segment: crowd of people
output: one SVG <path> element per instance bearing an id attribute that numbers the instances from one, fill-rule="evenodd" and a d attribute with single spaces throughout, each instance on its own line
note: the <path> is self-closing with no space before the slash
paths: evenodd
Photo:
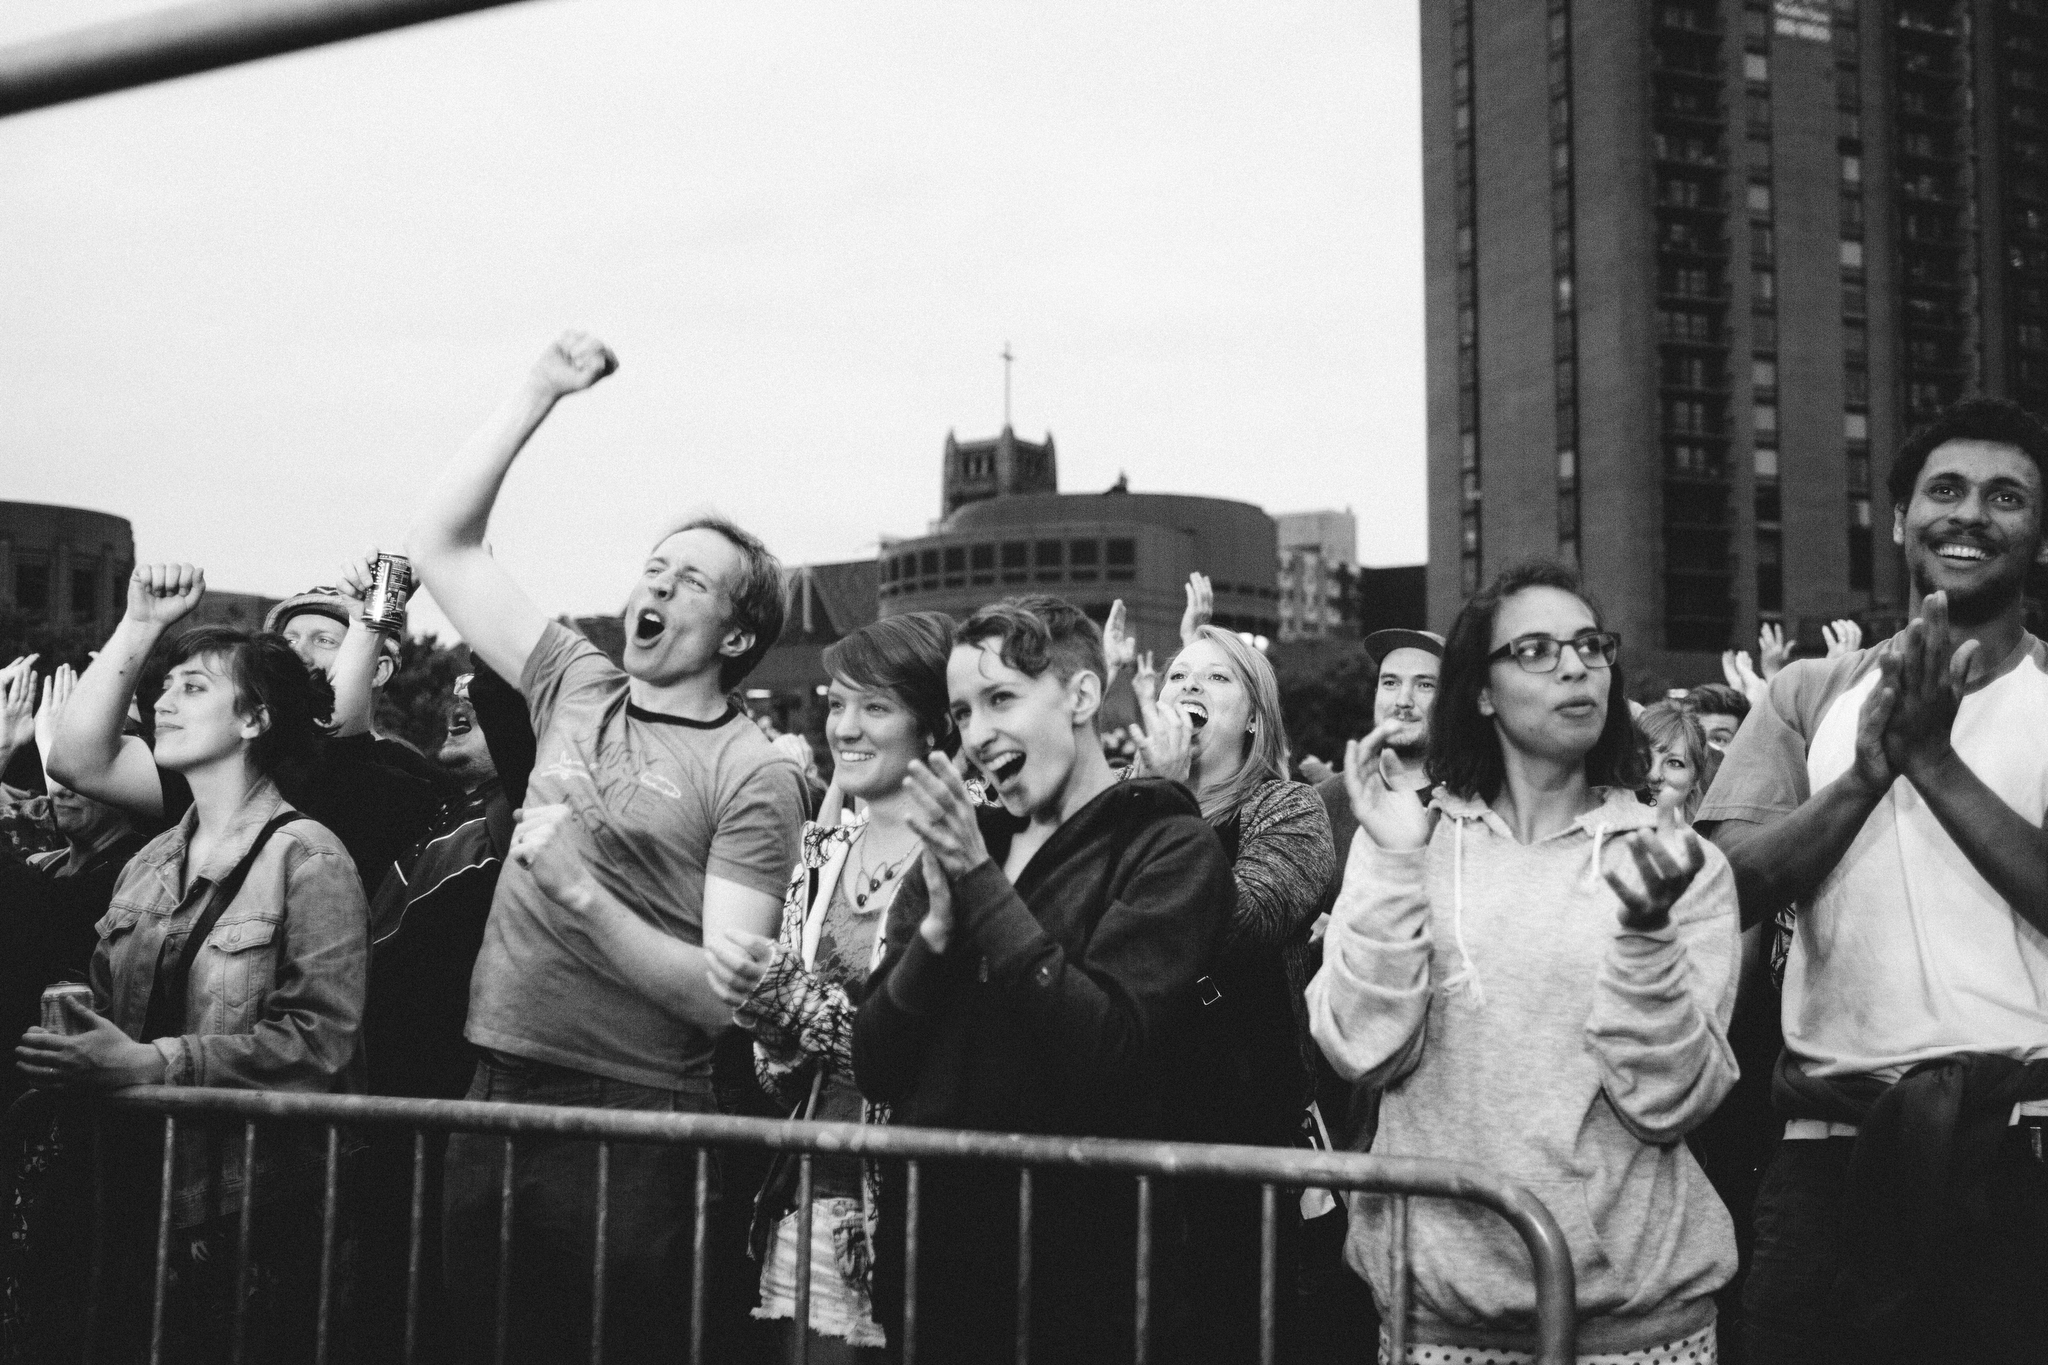
<path id="1" fill-rule="evenodd" d="M 250 1359 L 305 1361 L 318 1325 L 325 1146 L 318 1133 L 184 1127 L 173 1167 L 157 1166 L 154 1125 L 88 1118 L 90 1094 L 132 1084 L 370 1094 L 1078 1136 L 1317 1146 L 1474 1163 L 1533 1191 L 1565 1233 L 1584 1362 L 2038 1361 L 2048 1349 L 2048 647 L 2025 630 L 2026 578 L 2042 549 L 2048 430 L 2010 403 L 1969 401 L 1910 439 L 1892 463 L 1893 529 L 1916 605 L 1911 625 L 1866 649 L 1853 621 L 1829 625 L 1826 658 L 1797 659 L 1775 625 L 1716 682 L 1636 706 L 1627 698 L 1624 643 L 1571 569 L 1541 561 L 1509 568 L 1463 605 L 1446 636 L 1408 628 L 1371 634 L 1373 726 L 1333 765 L 1290 752 L 1278 678 L 1262 651 L 1207 622 L 1207 583 L 1192 579 L 1179 649 L 1161 668 L 1134 648 L 1120 604 L 1103 625 L 1054 596 L 880 618 L 824 651 L 828 779 L 801 738 L 764 734 L 733 696 L 782 630 L 783 573 L 761 541 L 722 518 L 692 518 L 657 540 L 627 598 L 621 662 L 539 609 L 484 544 L 502 480 L 553 406 L 616 367 L 601 342 L 562 337 L 421 499 L 403 551 L 472 654 L 431 758 L 373 724 L 397 655 L 393 623 L 370 612 L 376 556 L 277 606 L 261 631 L 177 628 L 202 598 L 204 575 L 185 563 L 137 567 L 123 620 L 80 675 L 24 657 L 0 670 L 0 766 L 34 746 L 51 848 L 0 860 L 0 1005 L 19 1040 L 3 1093 L 57 1098 L 18 1150 L 1 1332 L 10 1360 L 77 1357 L 91 1292 L 102 1360 L 145 1349 L 160 1197 L 168 1196 L 165 1359 L 222 1359 L 244 1307 Z M 607 1360 L 675 1359 L 698 1330 L 717 1360 L 885 1361 L 905 1344 L 910 1194 L 900 1164 L 825 1154 L 812 1167 L 807 1242 L 795 1164 L 681 1147 L 459 1134 L 432 1142 L 422 1197 L 421 1359 L 585 1359 L 599 1307 Z M 1018 1302 L 1018 1185 L 1002 1170 L 932 1162 L 916 1193 L 918 1358 L 946 1362 L 1013 1360 L 1021 1315 L 1040 1360 L 1119 1361 L 1133 1356 L 1139 1194 L 1127 1176 L 1041 1171 L 1032 1185 L 1030 1301 Z M 1383 1359 L 1401 1262 L 1413 1293 L 1407 1364 L 1530 1360 L 1536 1289 L 1517 1235 L 1474 1204 L 1290 1190 L 1274 1233 L 1282 1360 Z M 1151 1359 L 1236 1363 L 1258 1359 L 1263 1208 L 1256 1185 L 1183 1181 L 1153 1199 Z M 414 1137 L 381 1129 L 349 1138 L 331 1314 L 339 1359 L 399 1359 L 412 1276 Z M 1130 672 L 1140 724 L 1103 734 L 1104 698 Z M 56 1029 L 32 1025 L 45 985 L 84 980 Z M 95 1169 L 109 1226 L 106 1265 L 88 1291 Z M 690 1320 L 700 1216 L 707 1308 Z M 245 1217 L 255 1236 L 246 1282 L 235 1255 Z"/>

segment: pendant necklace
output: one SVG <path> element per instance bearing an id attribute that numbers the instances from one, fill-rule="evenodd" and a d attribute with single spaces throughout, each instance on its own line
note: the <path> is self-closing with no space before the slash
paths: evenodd
<path id="1" fill-rule="evenodd" d="M 855 870 L 854 900 L 856 909 L 864 909 L 867 902 L 884 884 L 894 879 L 897 873 L 906 862 L 919 851 L 917 847 L 913 848 L 877 871 L 871 871 L 865 862 Z"/>

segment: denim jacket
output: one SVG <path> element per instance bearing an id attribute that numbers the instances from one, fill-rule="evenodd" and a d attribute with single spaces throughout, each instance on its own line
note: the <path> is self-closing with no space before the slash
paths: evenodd
<path id="1" fill-rule="evenodd" d="M 359 1038 L 368 957 L 367 906 L 353 861 L 327 828 L 303 818 L 278 829 L 260 851 L 244 883 L 191 962 L 183 1035 L 153 1040 L 164 1061 L 166 1085 L 326 1092 L 363 1090 L 364 1065 Z M 256 785 L 204 865 L 187 870 L 187 849 L 197 825 L 197 809 L 144 847 L 120 873 L 90 970 L 96 1009 L 133 1037 L 141 1037 L 159 966 L 179 951 L 214 890 L 248 852 L 261 828 L 286 806 L 282 795 L 267 778 Z M 239 1131 L 216 1135 L 182 1124 L 172 1204 L 176 1222 L 182 1227 L 239 1210 L 245 1180 Z M 258 1192 L 278 1190 L 273 1179 L 319 1159 L 320 1135 L 273 1128 L 258 1134 Z"/>

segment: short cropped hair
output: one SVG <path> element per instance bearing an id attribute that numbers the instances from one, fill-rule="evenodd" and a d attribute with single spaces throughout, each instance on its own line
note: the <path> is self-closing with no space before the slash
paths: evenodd
<path id="1" fill-rule="evenodd" d="M 1725 683 L 1707 683 L 1692 688 L 1683 699 L 1683 704 L 1696 714 L 1733 716 L 1739 723 L 1746 720 L 1750 707 L 1749 700 L 1740 690 Z"/>
<path id="2" fill-rule="evenodd" d="M 1909 436 L 1892 463 L 1887 486 L 1895 507 L 1908 504 L 1928 457 L 1940 446 L 1952 440 L 1976 440 L 2017 447 L 2035 463 L 2044 483 L 2048 487 L 2048 427 L 2013 401 L 1994 398 L 1971 398 L 1951 406 Z"/>
<path id="3" fill-rule="evenodd" d="M 726 539 L 741 555 L 742 563 L 732 581 L 720 585 L 730 610 L 728 628 L 744 629 L 753 635 L 752 643 L 742 654 L 721 659 L 719 678 L 720 690 L 729 691 L 739 686 L 780 638 L 784 624 L 786 591 L 781 563 L 762 541 L 725 517 L 708 515 L 695 517 L 664 532 L 656 543 L 657 547 L 671 537 L 695 529 L 711 530 Z"/>
<path id="4" fill-rule="evenodd" d="M 939 612 L 926 611 L 887 616 L 859 628 L 822 651 L 822 662 L 829 675 L 856 689 L 885 691 L 911 712 L 935 746 L 950 754 L 957 750 L 958 738 L 950 714 L 946 672 L 955 634 L 951 618 Z"/>
<path id="5" fill-rule="evenodd" d="M 216 626 L 193 629 L 180 637 L 167 658 L 167 670 L 197 658 L 217 663 L 234 688 L 236 714 L 247 719 L 265 714 L 269 724 L 251 745 L 250 756 L 254 767 L 265 776 L 275 776 L 283 766 L 310 764 L 318 755 L 333 708 L 333 688 L 324 673 L 303 663 L 281 634 Z"/>
<path id="6" fill-rule="evenodd" d="M 978 645 L 991 640 L 999 641 L 998 655 L 1006 665 L 1034 679 L 1050 669 L 1063 684 L 1081 671 L 1092 671 L 1100 679 L 1107 680 L 1107 670 L 1101 628 L 1074 605 L 1056 596 L 1035 594 L 1008 598 L 977 610 L 956 633 L 955 645 Z"/>
<path id="7" fill-rule="evenodd" d="M 1494 619 L 1502 602 L 1530 588 L 1547 587 L 1570 593 L 1586 604 L 1598 624 L 1602 614 L 1573 571 L 1553 561 L 1533 560 L 1505 569 L 1491 584 L 1466 602 L 1446 639 L 1426 765 L 1429 776 L 1457 796 L 1491 802 L 1505 783 L 1505 762 L 1495 725 L 1478 710 L 1479 693 L 1488 685 Z M 1619 658 L 1606 671 L 1610 682 L 1604 728 L 1584 760 L 1588 784 L 1640 790 L 1647 780 L 1628 705 L 1622 665 Z"/>

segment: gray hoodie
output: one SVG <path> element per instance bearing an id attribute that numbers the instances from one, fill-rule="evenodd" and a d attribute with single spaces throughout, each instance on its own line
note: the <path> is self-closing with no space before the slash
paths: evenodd
<path id="1" fill-rule="evenodd" d="M 1706 863 L 1657 933 L 1624 932 L 1618 924 L 1619 901 L 1600 873 L 1628 860 L 1613 838 L 1655 824 L 1655 812 L 1621 789 L 1599 790 L 1600 803 L 1563 832 L 1524 847 L 1486 805 L 1439 792 L 1433 804 L 1443 814 L 1424 850 L 1381 850 L 1362 829 L 1354 838 L 1319 972 L 1306 992 L 1312 1035 L 1340 1076 L 1385 1088 L 1375 1154 L 1441 1158 L 1483 1166 L 1532 1189 L 1553 1213 L 1573 1253 L 1582 1352 L 1639 1350 L 1699 1331 L 1714 1319 L 1711 1297 L 1736 1268 L 1732 1220 L 1680 1139 L 1714 1110 L 1738 1077 L 1726 1030 L 1735 999 L 1739 951 L 1736 892 L 1725 856 L 1705 844 Z M 1526 1347 L 1535 1318 L 1529 1257 L 1508 1223 L 1474 1203 L 1422 1198 L 1410 1206 L 1416 1339 L 1424 1343 Z M 1386 1196 L 1354 1195 L 1347 1261 L 1386 1298 L 1391 1262 L 1390 1204 Z"/>

